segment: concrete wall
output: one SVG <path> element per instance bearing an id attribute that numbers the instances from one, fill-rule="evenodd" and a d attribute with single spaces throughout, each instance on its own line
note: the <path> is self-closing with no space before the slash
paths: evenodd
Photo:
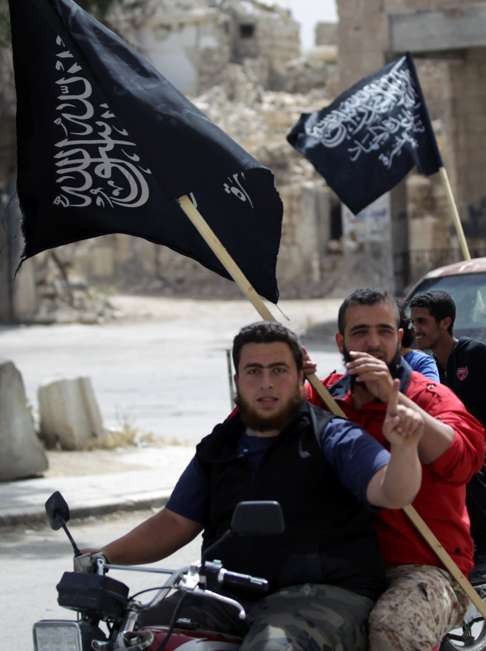
<path id="1" fill-rule="evenodd" d="M 486 123 L 486 48 L 468 49 L 462 61 L 456 61 L 450 65 L 451 108 L 452 119 L 448 135 L 453 148 L 453 176 L 452 180 L 455 190 L 461 216 L 464 222 L 466 234 L 471 243 L 478 239 L 486 239 L 486 149 L 485 145 Z"/>
<path id="2" fill-rule="evenodd" d="M 183 11 L 175 6 L 168 8 L 160 4 L 142 21 L 134 21 L 129 19 L 130 14 L 127 10 L 115 12 L 113 20 L 122 33 L 142 51 L 152 62 L 157 69 L 183 93 L 196 94 L 218 80 L 231 58 L 231 52 L 229 18 L 220 12 L 196 2 Z"/>
<path id="3" fill-rule="evenodd" d="M 317 46 L 321 45 L 325 46 L 332 45 L 337 45 L 338 37 L 338 27 L 337 23 L 333 22 L 327 22 L 321 21 L 316 24 L 315 29 L 315 37 L 314 42 Z"/>
<path id="4" fill-rule="evenodd" d="M 265 83 L 272 73 L 300 54 L 300 41 L 299 26 L 289 13 L 278 6 L 271 7 L 254 0 L 221 3 L 218 9 L 210 7 L 200 0 L 189 0 L 185 5 L 180 1 L 167 6 L 166 2 L 156 4 L 154 0 L 148 0 L 153 6 L 152 11 L 146 11 L 143 19 L 134 20 L 134 8 L 115 9 L 112 20 L 116 27 L 152 61 L 157 69 L 184 93 L 198 94 L 221 80 L 225 67 L 230 61 L 240 63 L 247 59 L 261 59 L 266 65 Z"/>
<path id="5" fill-rule="evenodd" d="M 153 244 L 142 239 L 121 235 L 113 235 L 93 240 L 92 245 L 83 256 L 81 248 L 77 255 L 76 268 L 89 281 L 136 291 L 160 292 L 176 295 L 180 293 L 195 297 L 227 296 L 241 298 L 241 292 L 234 284 L 207 270 L 194 261 L 163 246 Z M 323 272 L 323 260 L 330 234 L 330 219 L 329 192 L 322 182 L 308 181 L 294 182 L 278 186 L 285 209 L 277 274 L 282 294 L 287 297 L 318 294 Z"/>

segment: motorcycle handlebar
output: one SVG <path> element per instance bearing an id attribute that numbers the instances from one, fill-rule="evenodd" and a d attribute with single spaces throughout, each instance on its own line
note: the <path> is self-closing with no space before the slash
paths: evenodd
<path id="1" fill-rule="evenodd" d="M 218 583 L 225 586 L 249 589 L 256 592 L 266 592 L 268 589 L 268 581 L 265 579 L 235 572 L 229 571 L 221 568 L 218 573 Z"/>

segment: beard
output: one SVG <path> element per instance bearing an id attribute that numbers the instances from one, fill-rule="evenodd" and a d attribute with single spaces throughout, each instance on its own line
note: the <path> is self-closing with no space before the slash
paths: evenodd
<path id="1" fill-rule="evenodd" d="M 390 375 L 394 378 L 398 377 L 398 373 L 401 360 L 400 345 L 398 344 L 394 355 L 390 362 L 386 362 L 388 368 L 390 372 Z M 352 361 L 352 358 L 349 351 L 346 346 L 343 346 L 342 356 L 345 364 Z M 353 383 L 356 381 L 356 376 L 351 376 Z M 368 354 L 373 355 L 373 352 Z"/>
<path id="2" fill-rule="evenodd" d="M 258 432 L 262 432 L 274 430 L 282 431 L 295 417 L 303 401 L 301 390 L 299 385 L 294 394 L 280 410 L 279 412 L 267 417 L 258 412 L 238 393 L 235 401 L 239 408 L 242 421 L 247 427 Z"/>

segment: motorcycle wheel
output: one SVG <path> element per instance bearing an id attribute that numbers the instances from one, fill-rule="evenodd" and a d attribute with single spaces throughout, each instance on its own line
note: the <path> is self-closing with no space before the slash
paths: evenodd
<path id="1" fill-rule="evenodd" d="M 461 639 L 451 639 L 450 635 L 445 638 L 440 647 L 440 651 L 458 651 L 466 649 L 469 651 L 481 651 L 486 650 L 486 620 L 481 620 L 472 625 L 470 635 L 466 635 Z M 462 629 L 458 629 L 457 637 L 462 637 L 458 632 Z"/>

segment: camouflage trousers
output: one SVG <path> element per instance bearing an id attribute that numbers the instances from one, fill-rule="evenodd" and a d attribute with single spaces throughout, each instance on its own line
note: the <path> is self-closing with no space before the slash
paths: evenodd
<path id="1" fill-rule="evenodd" d="M 408 564 L 389 568 L 387 572 L 389 587 L 378 600 L 369 617 L 369 631 L 370 651 L 430 651 L 441 641 L 445 634 L 461 622 L 468 605 L 468 599 L 448 572 L 438 567 L 433 566 Z"/>
<path id="2" fill-rule="evenodd" d="M 374 602 L 370 599 L 334 586 L 310 584 L 306 584 L 282 589 L 258 601 L 244 604 L 247 611 L 247 621 L 238 621 L 236 609 L 213 600 L 202 600 L 195 596 L 187 596 L 178 615 L 197 623 L 199 628 L 242 636 L 241 651 L 365 651 L 367 647 L 367 619 Z M 168 613 L 158 607 L 144 617 L 144 624 L 160 624 L 166 622 Z M 174 595 L 163 603 L 163 609 L 173 610 L 175 597 L 179 595 Z"/>
<path id="3" fill-rule="evenodd" d="M 294 650 L 309 651 L 364 651 L 367 647 L 367 619 L 373 604 L 372 600 L 352 592 L 334 586 L 310 584 L 283 589 L 265 598 L 250 611 L 250 626 L 241 646 L 241 651 L 290 651 Z"/>

